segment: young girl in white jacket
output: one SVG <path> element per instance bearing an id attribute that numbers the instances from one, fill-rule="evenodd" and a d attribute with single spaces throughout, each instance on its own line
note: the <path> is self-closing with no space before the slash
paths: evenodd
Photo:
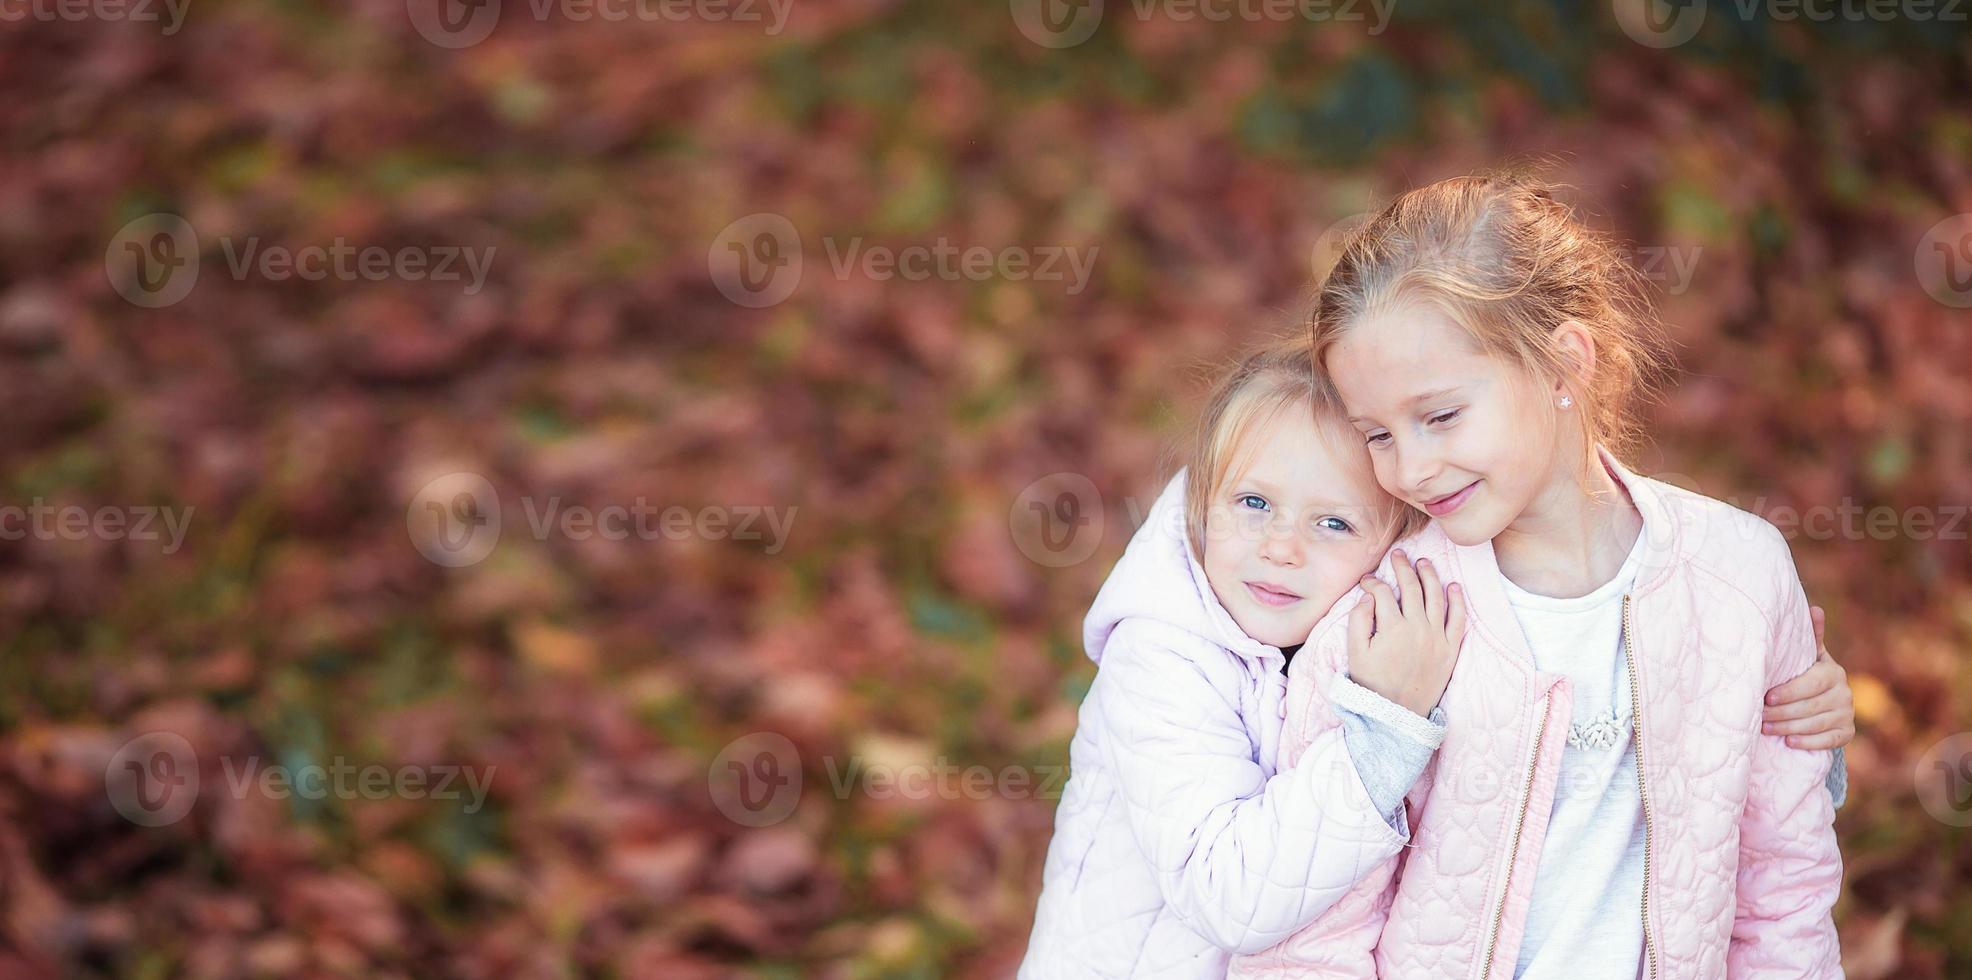
<path id="1" fill-rule="evenodd" d="M 1100 668 L 1080 712 L 1028 952 L 1020 978 L 1223 978 L 1233 954 L 1266 949 L 1311 922 L 1409 841 L 1403 801 L 1445 734 L 1437 703 L 1451 674 L 1464 628 L 1463 597 L 1430 567 L 1393 555 L 1392 574 L 1407 601 L 1369 575 L 1392 542 L 1417 529 L 1423 518 L 1379 489 L 1365 451 L 1302 338 L 1266 344 L 1240 360 L 1212 392 L 1186 467 L 1165 488 L 1099 594 L 1083 626 L 1087 652 Z M 1357 585 L 1383 592 L 1390 614 L 1350 644 L 1328 695 L 1339 724 L 1309 746 L 1291 769 L 1277 770 L 1288 662 L 1333 603 Z M 1838 688 L 1848 704 L 1840 668 L 1826 660 L 1775 693 L 1803 703 Z M 1853 717 L 1844 712 L 1825 727 L 1841 735 Z"/>
<path id="2" fill-rule="evenodd" d="M 1417 519 L 1380 492 L 1341 415 L 1316 408 L 1331 404 L 1305 342 L 1280 342 L 1248 355 L 1219 385 L 1206 410 L 1190 465 L 1166 487 L 1098 596 L 1084 626 L 1086 649 L 1099 666 L 1071 745 L 1071 777 L 1061 801 L 1023 978 L 1220 978 L 1232 953 L 1267 948 L 1321 913 L 1369 869 L 1397 852 L 1408 837 L 1400 803 L 1442 736 L 1442 726 L 1426 717 L 1449 675 L 1463 625 L 1455 605 L 1387 624 L 1376 640 L 1376 663 L 1337 683 L 1336 703 L 1353 710 L 1353 725 L 1309 750 L 1294 770 L 1273 771 L 1284 703 L 1286 659 L 1335 600 L 1354 586 Z"/>

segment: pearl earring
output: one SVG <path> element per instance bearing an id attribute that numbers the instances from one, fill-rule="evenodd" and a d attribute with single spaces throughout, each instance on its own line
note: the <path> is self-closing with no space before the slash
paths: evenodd
<path id="1" fill-rule="evenodd" d="M 1559 400 L 1558 404 L 1563 409 L 1571 408 L 1573 404 L 1573 400 L 1571 396 L 1564 394 Z"/>

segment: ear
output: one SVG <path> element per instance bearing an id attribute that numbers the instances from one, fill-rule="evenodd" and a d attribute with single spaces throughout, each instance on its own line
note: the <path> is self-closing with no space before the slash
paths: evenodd
<path id="1" fill-rule="evenodd" d="M 1562 322 L 1551 333 L 1551 339 L 1573 375 L 1556 379 L 1553 393 L 1557 396 L 1572 388 L 1579 392 L 1586 387 L 1589 379 L 1593 378 L 1597 355 L 1595 340 L 1588 328 L 1579 321 L 1571 318 Z"/>

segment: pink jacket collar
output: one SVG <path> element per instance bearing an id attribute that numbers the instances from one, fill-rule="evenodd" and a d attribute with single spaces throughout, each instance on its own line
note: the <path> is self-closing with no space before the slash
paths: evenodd
<path id="1" fill-rule="evenodd" d="M 1490 540 L 1472 546 L 1447 542 L 1457 565 L 1451 577 L 1467 592 L 1472 629 L 1482 634 L 1514 664 L 1530 675 L 1536 673 L 1532 654 L 1506 596 L 1494 546 Z M 1622 465 L 1606 448 L 1598 447 L 1598 456 L 1607 471 L 1625 491 L 1642 516 L 1641 546 L 1643 550 L 1639 578 L 1632 595 L 1647 594 L 1668 579 L 1681 545 L 1681 528 L 1662 498 L 1657 482 L 1641 477 Z"/>

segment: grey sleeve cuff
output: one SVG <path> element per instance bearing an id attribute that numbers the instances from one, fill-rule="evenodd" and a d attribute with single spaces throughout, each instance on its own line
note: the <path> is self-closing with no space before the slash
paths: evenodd
<path id="1" fill-rule="evenodd" d="M 1393 734 L 1403 736 L 1433 751 L 1441 744 L 1445 733 L 1442 709 L 1435 707 L 1429 717 L 1421 716 L 1356 683 L 1344 673 L 1335 677 L 1330 693 L 1332 703 L 1384 728 Z"/>
<path id="2" fill-rule="evenodd" d="M 1833 761 L 1826 780 L 1826 786 L 1830 794 L 1835 808 L 1840 809 L 1845 803 L 1848 790 L 1848 778 L 1843 747 L 1838 747 L 1833 750 Z"/>
<path id="3" fill-rule="evenodd" d="M 1331 700 L 1343 725 L 1345 746 L 1370 798 L 1395 833 L 1408 839 L 1409 831 L 1404 818 L 1404 798 L 1428 766 L 1445 733 L 1445 716 L 1442 707 L 1435 707 L 1426 719 L 1356 684 L 1345 675 L 1337 675 L 1330 691 Z"/>

